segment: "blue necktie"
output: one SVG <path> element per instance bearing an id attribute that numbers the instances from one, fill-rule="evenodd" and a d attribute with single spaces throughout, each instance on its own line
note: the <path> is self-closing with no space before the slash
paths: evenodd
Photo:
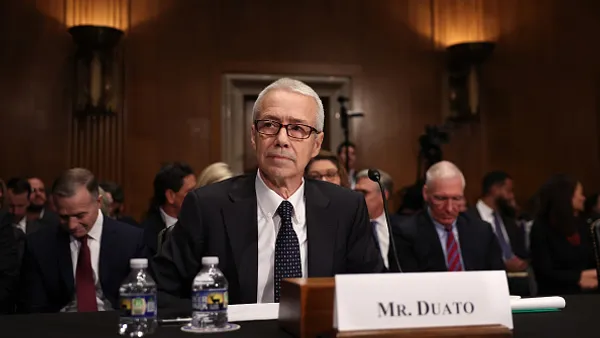
<path id="1" fill-rule="evenodd" d="M 500 246 L 501 247 L 502 253 L 504 260 L 508 260 L 508 259 L 512 258 L 513 255 L 512 250 L 509 244 L 506 240 L 504 236 L 504 234 L 502 230 L 501 221 L 499 215 L 495 212 L 493 212 L 495 232 Z"/>
<path id="2" fill-rule="evenodd" d="M 281 219 L 281 225 L 277 235 L 275 246 L 275 263 L 274 286 L 274 300 L 277 304 L 280 298 L 281 280 L 287 278 L 298 278 L 302 277 L 302 272 L 300 254 L 299 242 L 296 234 L 293 228 L 292 219 L 293 206 L 290 202 L 283 200 L 277 210 L 277 212 Z"/>
<path id="3" fill-rule="evenodd" d="M 373 220 L 372 219 L 371 224 L 373 233 L 377 250 L 381 253 L 381 251 L 378 234 L 377 231 L 377 225 L 378 225 L 377 221 Z"/>

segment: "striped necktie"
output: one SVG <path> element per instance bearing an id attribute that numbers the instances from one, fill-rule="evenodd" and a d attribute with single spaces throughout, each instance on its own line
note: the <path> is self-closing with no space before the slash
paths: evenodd
<path id="1" fill-rule="evenodd" d="M 451 227 L 444 227 L 447 235 L 446 245 L 447 259 L 447 265 L 448 271 L 464 271 L 461 263 L 459 250 L 458 248 L 458 244 L 455 238 Z"/>

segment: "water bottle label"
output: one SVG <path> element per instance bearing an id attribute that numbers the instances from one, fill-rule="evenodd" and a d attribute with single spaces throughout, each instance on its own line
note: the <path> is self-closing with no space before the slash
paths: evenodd
<path id="1" fill-rule="evenodd" d="M 127 295 L 125 296 L 121 296 L 120 301 L 120 307 L 122 311 L 122 316 L 126 317 L 147 318 L 152 318 L 156 317 L 157 313 L 156 302 L 156 295 Z"/>
<path id="2" fill-rule="evenodd" d="M 228 306 L 228 294 L 227 289 L 212 289 L 208 290 L 202 290 L 194 291 L 192 297 L 192 305 L 194 311 L 205 312 L 211 312 L 226 311 Z"/>

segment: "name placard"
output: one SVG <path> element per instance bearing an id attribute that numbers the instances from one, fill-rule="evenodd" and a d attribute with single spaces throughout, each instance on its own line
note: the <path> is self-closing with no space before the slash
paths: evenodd
<path id="1" fill-rule="evenodd" d="M 499 271 L 477 272 L 447 272 L 382 274 L 336 275 L 335 280 L 334 327 L 341 331 L 388 329 L 444 327 L 499 324 L 513 329 L 509 291 L 505 272 Z"/>

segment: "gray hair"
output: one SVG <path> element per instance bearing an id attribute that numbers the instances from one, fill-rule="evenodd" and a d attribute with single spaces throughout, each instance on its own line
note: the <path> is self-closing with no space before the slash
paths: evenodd
<path id="1" fill-rule="evenodd" d="M 390 175 L 382 170 L 378 170 L 380 174 L 380 181 L 385 191 L 386 191 L 390 194 L 394 193 L 393 192 L 393 181 Z M 357 182 L 359 178 L 368 178 L 368 169 L 364 169 L 357 173 L 356 178 Z"/>
<path id="2" fill-rule="evenodd" d="M 321 100 L 317 93 L 308 85 L 301 81 L 289 78 L 282 78 L 272 83 L 261 91 L 253 106 L 253 121 L 256 120 L 262 106 L 262 101 L 266 95 L 268 93 L 273 90 L 282 90 L 292 92 L 311 97 L 314 99 L 318 107 L 316 121 L 316 127 L 317 131 L 322 132 L 324 127 L 324 108 Z"/>
<path id="3" fill-rule="evenodd" d="M 97 199 L 99 195 L 99 186 L 97 181 L 93 174 L 89 170 L 82 168 L 74 168 L 63 172 L 53 184 L 52 191 L 55 196 L 65 198 L 74 196 L 80 187 L 85 187 L 92 197 L 93 199 Z"/>
<path id="4" fill-rule="evenodd" d="M 430 167 L 426 173 L 426 186 L 430 187 L 435 180 L 461 178 L 463 188 L 467 185 L 463 174 L 457 166 L 451 162 L 447 161 L 442 161 L 437 163 Z"/>

